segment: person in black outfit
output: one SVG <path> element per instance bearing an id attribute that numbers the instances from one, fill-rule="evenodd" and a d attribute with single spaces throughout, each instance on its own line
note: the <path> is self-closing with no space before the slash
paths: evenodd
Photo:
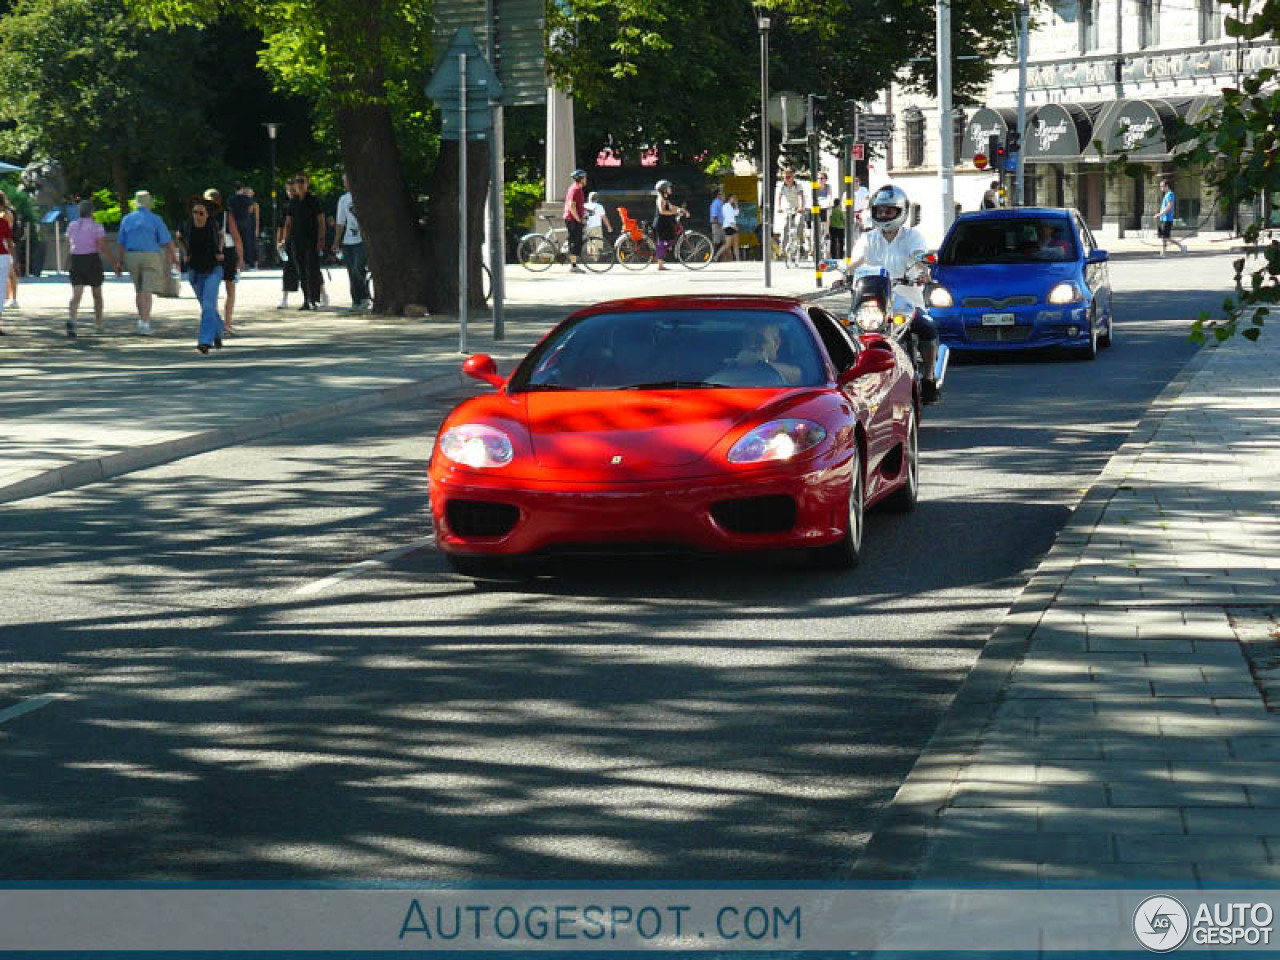
<path id="1" fill-rule="evenodd" d="M 295 194 L 287 209 L 283 238 L 290 257 L 296 264 L 304 299 L 302 310 L 316 310 L 320 303 L 322 284 L 320 258 L 324 251 L 325 220 L 323 211 L 315 197 L 309 193 L 309 178 L 304 172 L 295 176 Z"/>
<path id="2" fill-rule="evenodd" d="M 188 277 L 201 308 L 197 348 L 203 354 L 207 354 L 210 348 L 220 349 L 222 345 L 222 322 L 217 310 L 219 287 L 223 279 L 224 235 L 211 216 L 210 205 L 202 199 L 193 204 L 190 218 L 183 225 L 180 234 L 184 260 L 188 268 Z"/>
<path id="3" fill-rule="evenodd" d="M 245 267 L 257 267 L 257 254 L 256 245 L 258 229 L 258 206 L 253 197 L 241 181 L 236 181 L 234 185 L 235 192 L 227 200 L 227 207 L 235 221 L 242 242 L 244 263 Z"/>

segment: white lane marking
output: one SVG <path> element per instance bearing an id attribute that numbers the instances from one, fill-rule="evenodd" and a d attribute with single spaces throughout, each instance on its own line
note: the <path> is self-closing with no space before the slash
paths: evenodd
<path id="1" fill-rule="evenodd" d="M 0 724 L 42 708 L 61 698 L 61 694 L 39 696 L 0 711 Z"/>
<path id="2" fill-rule="evenodd" d="M 356 564 L 326 578 L 303 585 L 293 592 L 297 595 L 314 595 L 346 580 L 356 578 L 372 571 L 387 566 L 404 555 L 435 544 L 434 535 L 429 535 L 396 548 L 384 552 L 370 559 Z"/>

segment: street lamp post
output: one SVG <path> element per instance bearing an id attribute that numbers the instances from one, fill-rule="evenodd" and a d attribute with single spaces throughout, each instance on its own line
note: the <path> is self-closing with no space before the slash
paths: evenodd
<path id="1" fill-rule="evenodd" d="M 769 76 L 768 68 L 770 20 L 766 3 L 754 3 L 754 7 L 760 38 L 761 110 L 761 149 L 762 153 L 761 176 L 760 231 L 764 272 L 764 287 L 771 288 L 771 234 L 770 211 L 771 196 L 769 122 L 768 114 Z"/>
<path id="2" fill-rule="evenodd" d="M 277 219 L 278 213 L 276 171 L 276 141 L 279 128 L 282 124 L 278 122 L 268 122 L 263 124 L 266 128 L 269 139 L 270 151 L 269 169 L 270 173 L 270 188 L 269 193 L 271 208 L 271 224 L 272 232 L 268 246 L 273 252 L 276 248 L 278 229 Z"/>

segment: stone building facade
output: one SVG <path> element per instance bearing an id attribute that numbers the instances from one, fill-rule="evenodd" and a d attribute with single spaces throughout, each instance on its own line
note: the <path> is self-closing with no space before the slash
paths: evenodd
<path id="1" fill-rule="evenodd" d="M 1242 44 L 1224 34 L 1225 7 L 1214 0 L 1054 0 L 1034 12 L 1029 40 L 1025 130 L 1023 141 L 1027 204 L 1076 207 L 1099 236 L 1120 236 L 1149 225 L 1159 203 L 1159 178 L 1174 173 L 1179 232 L 1219 235 L 1231 231 L 1233 216 L 1218 211 L 1197 171 L 1174 170 L 1169 139 L 1177 117 L 1193 119 L 1216 102 L 1222 88 L 1261 68 L 1280 66 L 1280 47 L 1268 40 Z M 941 239 L 937 102 L 896 88 L 887 91 L 874 108 L 895 116 L 894 138 L 870 164 L 870 183 L 896 182 L 920 205 L 921 226 L 929 238 Z M 976 170 L 972 158 L 1016 126 L 1018 63 L 1013 60 L 997 63 L 991 82 L 978 103 L 954 110 L 955 200 L 961 210 L 977 209 L 990 182 L 1001 178 L 1012 196 L 1014 174 Z M 1141 169 L 1137 176 L 1109 173 L 1107 163 L 1123 150 Z M 1261 211 L 1240 211 L 1245 219 Z"/>

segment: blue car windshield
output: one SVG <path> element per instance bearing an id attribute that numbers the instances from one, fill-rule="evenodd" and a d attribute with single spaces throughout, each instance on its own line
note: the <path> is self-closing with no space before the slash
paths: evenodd
<path id="1" fill-rule="evenodd" d="M 510 381 L 509 392 L 556 390 L 693 389 L 701 388 L 814 386 L 826 383 L 827 375 L 818 344 L 802 318 L 785 310 L 673 309 L 652 311 L 605 313 L 587 316 L 558 328 L 527 357 Z"/>
<path id="2" fill-rule="evenodd" d="M 1000 218 L 985 218 L 956 222 L 939 256 L 940 265 L 1006 264 L 1071 261 L 1077 258 L 1076 244 L 1067 218 L 1054 216 L 1036 217 L 1021 216 Z"/>

